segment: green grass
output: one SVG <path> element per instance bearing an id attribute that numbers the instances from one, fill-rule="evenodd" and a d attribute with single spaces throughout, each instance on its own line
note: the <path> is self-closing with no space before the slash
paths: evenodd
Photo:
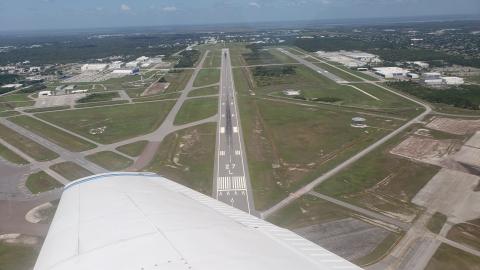
<path id="1" fill-rule="evenodd" d="M 132 160 L 124 157 L 113 152 L 109 151 L 102 151 L 104 152 L 100 152 L 90 155 L 86 156 L 87 159 L 110 171 L 118 171 L 126 168 L 130 166 L 133 162 Z"/>
<path id="2" fill-rule="evenodd" d="M 454 241 L 471 247 L 475 249 L 480 251 L 480 218 L 469 221 L 463 223 L 455 224 L 450 230 L 447 235 L 447 238 Z"/>
<path id="3" fill-rule="evenodd" d="M 218 98 L 196 98 L 194 99 L 190 99 L 185 101 L 176 116 L 174 122 L 175 125 L 179 125 L 188 123 L 200 120 L 207 118 L 216 114 L 218 110 Z"/>
<path id="4" fill-rule="evenodd" d="M 136 157 L 140 155 L 144 149 L 148 142 L 149 141 L 141 140 L 143 141 L 139 141 L 118 147 L 115 149 L 127 155 L 132 157 Z"/>
<path id="5" fill-rule="evenodd" d="M 5 146 L 1 144 L 0 145 L 0 156 L 6 160 L 12 163 L 22 165 L 29 164 L 29 162 L 24 159 L 20 156 Z"/>
<path id="6" fill-rule="evenodd" d="M 102 93 L 93 93 L 89 94 L 86 96 L 77 100 L 77 103 L 84 103 L 97 102 L 110 101 L 114 98 L 119 98 L 120 96 L 118 92 L 104 92 Z"/>
<path id="7" fill-rule="evenodd" d="M 394 246 L 400 240 L 404 233 L 400 233 L 390 232 L 389 233 L 382 241 L 372 252 L 365 256 L 357 259 L 352 262 L 360 266 L 364 266 L 369 265 L 378 261 L 388 254 L 389 252 Z"/>
<path id="8" fill-rule="evenodd" d="M 36 194 L 64 186 L 52 177 L 43 171 L 41 171 L 36 173 L 30 174 L 28 178 L 27 179 L 25 184 L 27 188 L 32 194 Z"/>
<path id="9" fill-rule="evenodd" d="M 54 143 L 64 148 L 74 152 L 79 152 L 95 148 L 96 146 L 89 142 L 70 134 L 38 120 L 31 117 L 22 115 L 11 118 L 8 119 L 16 124 L 25 128 Z"/>
<path id="10" fill-rule="evenodd" d="M 32 99 L 27 96 L 30 94 L 26 93 L 15 93 L 6 95 L 0 97 L 0 102 L 23 102 L 32 101 Z"/>
<path id="11" fill-rule="evenodd" d="M 202 88 L 191 90 L 193 91 L 189 92 L 188 97 L 192 97 L 210 95 L 215 95 L 219 93 L 219 86 L 211 86 L 209 87 Z"/>
<path id="12" fill-rule="evenodd" d="M 12 244 L 0 242 L 0 269 L 5 270 L 31 270 L 34 266 L 40 249 L 39 245 L 34 246 L 19 244 Z"/>
<path id="13" fill-rule="evenodd" d="M 213 169 L 214 165 L 216 132 L 216 124 L 210 123 L 181 130 L 166 136 L 162 142 L 152 162 L 143 171 L 155 172 L 190 188 L 210 196 L 212 193 Z"/>
<path id="14" fill-rule="evenodd" d="M 275 64 L 292 63 L 296 63 L 297 61 L 274 48 L 267 48 L 259 49 L 256 53 L 251 51 L 246 48 L 248 51 L 243 53 L 242 56 L 248 65 L 258 65 Z"/>
<path id="15" fill-rule="evenodd" d="M 221 50 L 219 49 L 213 49 L 212 51 L 211 49 L 205 60 L 203 64 L 202 68 L 213 68 L 220 67 L 221 65 Z"/>
<path id="16" fill-rule="evenodd" d="M 426 270 L 450 270 L 454 269 L 471 270 L 480 270 L 480 257 L 471 254 L 456 248 L 448 245 L 449 244 L 442 243 L 434 255 L 429 262 L 425 269 Z"/>
<path id="17" fill-rule="evenodd" d="M 10 101 L 8 102 L 0 102 L 0 111 L 3 111 L 12 110 L 16 108 L 21 107 L 33 106 L 35 102 L 33 101 L 24 101 L 26 102 L 20 101 L 16 102 L 14 101 Z"/>
<path id="18" fill-rule="evenodd" d="M 388 121 L 375 117 L 367 117 L 370 127 L 366 129 L 357 129 L 350 126 L 351 120 L 356 114 L 346 112 L 327 110 L 259 99 L 252 97 L 240 96 L 239 105 L 244 135 L 255 204 L 258 210 L 263 210 L 284 198 L 291 192 L 295 191 L 321 174 L 383 136 L 390 130 L 396 128 L 400 125 L 399 121 Z"/>
<path id="19" fill-rule="evenodd" d="M 412 109 L 414 104 L 382 89 L 383 91 L 382 96 L 388 96 L 388 100 L 376 100 L 347 85 L 340 85 L 318 73 L 304 66 L 295 66 L 295 74 L 288 74 L 274 77 L 268 76 L 255 76 L 254 79 L 253 89 L 256 94 L 268 95 L 269 94 L 277 94 L 286 89 L 291 89 L 300 90 L 305 99 L 310 100 L 335 100 L 332 104 L 362 107 L 368 109 L 389 109 L 390 112 L 392 106 L 403 110 L 405 106 Z M 372 91 L 379 92 L 379 90 L 373 89 L 374 90 L 366 89 L 367 92 Z M 394 98 L 397 102 L 391 102 Z"/>
<path id="20" fill-rule="evenodd" d="M 167 93 L 176 92 L 184 90 L 185 87 L 193 73 L 193 71 L 191 70 L 175 70 L 175 72 L 170 72 L 165 75 L 165 79 L 170 83 L 169 87 L 164 91 Z"/>
<path id="21" fill-rule="evenodd" d="M 41 145 L 18 133 L 0 124 L 0 137 L 10 144 L 34 159 L 38 161 L 45 161 L 52 160 L 58 157 L 58 154 L 46 148 Z"/>
<path id="22" fill-rule="evenodd" d="M 20 112 L 14 111 L 2 111 L 4 112 L 0 112 L 0 117 L 8 117 L 18 115 L 20 114 Z"/>
<path id="23" fill-rule="evenodd" d="M 116 142 L 148 133 L 154 131 L 161 124 L 172 107 L 175 102 L 169 101 L 158 101 L 160 102 L 137 103 L 133 104 L 84 109 L 72 110 L 61 112 L 52 112 L 39 114 L 38 117 L 86 137 L 98 142 L 107 144 Z M 103 126 L 105 128 L 102 133 Z"/>
<path id="24" fill-rule="evenodd" d="M 439 171 L 439 167 L 422 163 L 419 163 L 390 154 L 389 151 L 395 146 L 406 138 L 408 134 L 404 132 L 371 152 L 342 171 L 338 173 L 321 184 L 316 188 L 316 191 L 372 210 L 389 212 L 412 218 L 421 211 L 416 206 L 410 202 L 417 192 Z"/>
<path id="25" fill-rule="evenodd" d="M 439 212 L 435 212 L 431 217 L 426 226 L 431 232 L 438 234 L 441 230 L 447 219 L 447 217 L 443 214 Z"/>
<path id="26" fill-rule="evenodd" d="M 216 68 L 214 69 L 201 69 L 198 74 L 193 84 L 194 87 L 198 87 L 213 84 L 219 82 L 220 76 L 220 70 Z"/>
<path id="27" fill-rule="evenodd" d="M 71 181 L 79 179 L 88 176 L 93 175 L 93 173 L 73 162 L 68 161 L 66 162 L 62 162 L 53 165 L 49 168 L 61 175 L 67 179 Z"/>

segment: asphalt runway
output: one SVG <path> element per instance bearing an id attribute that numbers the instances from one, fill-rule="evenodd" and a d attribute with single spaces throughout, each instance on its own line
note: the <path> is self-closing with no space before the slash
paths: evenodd
<path id="1" fill-rule="evenodd" d="M 229 50 L 224 48 L 222 51 L 222 59 L 220 85 L 219 112 L 220 117 L 218 123 L 216 149 L 214 184 L 214 195 L 217 199 L 248 213 L 253 213 L 254 210 L 246 160 L 245 158 L 243 140 L 238 117 L 238 109 L 236 101 Z"/>

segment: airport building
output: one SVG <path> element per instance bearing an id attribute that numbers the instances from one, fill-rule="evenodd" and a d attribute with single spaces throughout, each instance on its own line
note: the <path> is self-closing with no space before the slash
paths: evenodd
<path id="1" fill-rule="evenodd" d="M 139 68 L 137 67 L 133 67 L 135 68 L 121 69 L 117 69 L 112 71 L 112 73 L 117 74 L 122 74 L 131 75 L 135 74 L 139 72 Z"/>
<path id="2" fill-rule="evenodd" d="M 436 72 L 427 72 L 422 75 L 424 83 L 431 86 L 438 85 L 442 85 L 443 83 L 443 81 L 440 73 Z"/>
<path id="3" fill-rule="evenodd" d="M 84 64 L 83 66 L 82 64 L 81 70 L 82 72 L 89 71 L 101 71 L 105 70 L 108 66 L 107 64 Z"/>
<path id="4" fill-rule="evenodd" d="M 407 76 L 407 73 L 409 73 L 409 71 L 405 69 L 397 67 L 380 67 L 376 68 L 373 68 L 375 74 L 379 75 L 385 78 L 403 78 Z"/>
<path id="5" fill-rule="evenodd" d="M 464 79 L 460 77 L 441 77 L 444 84 L 449 85 L 459 85 L 464 84 Z"/>

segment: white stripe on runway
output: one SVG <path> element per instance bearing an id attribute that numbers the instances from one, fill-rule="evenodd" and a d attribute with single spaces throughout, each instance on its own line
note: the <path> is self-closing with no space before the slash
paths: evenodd
<path id="1" fill-rule="evenodd" d="M 245 177 L 243 176 L 231 176 L 233 177 L 226 176 L 222 176 L 217 178 L 217 191 L 229 191 L 242 190 L 246 190 L 246 184 Z"/>

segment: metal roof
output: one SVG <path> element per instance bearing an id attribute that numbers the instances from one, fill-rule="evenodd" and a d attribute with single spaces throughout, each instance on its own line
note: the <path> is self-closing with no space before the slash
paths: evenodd
<path id="1" fill-rule="evenodd" d="M 355 265 L 286 229 L 278 227 L 223 203 L 167 179 L 151 173 L 110 173 L 83 178 L 66 186 L 51 226 L 35 266 L 34 270 L 116 269 L 256 269 L 361 269 Z"/>

